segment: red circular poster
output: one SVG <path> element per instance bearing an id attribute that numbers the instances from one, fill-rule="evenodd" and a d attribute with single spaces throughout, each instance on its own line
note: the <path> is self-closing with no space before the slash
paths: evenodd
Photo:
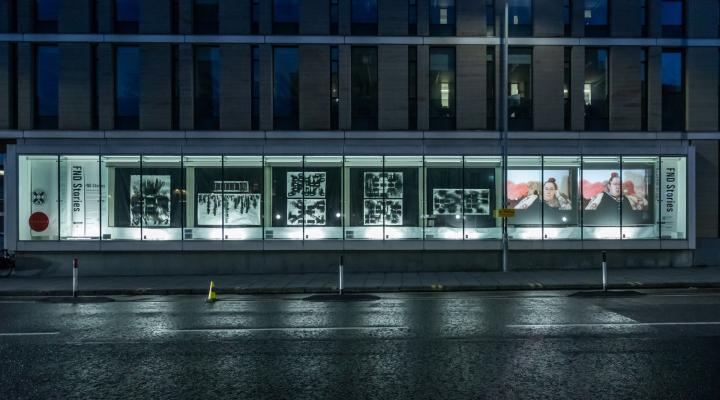
<path id="1" fill-rule="evenodd" d="M 41 212 L 35 212 L 30 216 L 29 221 L 29 225 L 32 230 L 37 232 L 41 232 L 45 230 L 49 225 L 49 219 L 47 215 Z"/>

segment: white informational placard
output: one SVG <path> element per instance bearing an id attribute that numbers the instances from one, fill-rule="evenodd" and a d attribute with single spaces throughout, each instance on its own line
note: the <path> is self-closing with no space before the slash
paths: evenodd
<path id="1" fill-rule="evenodd" d="M 73 237 L 98 237 L 100 234 L 100 190 L 98 162 L 93 160 L 70 160 L 68 163 L 68 168 L 66 172 L 67 180 L 66 188 L 67 194 L 66 198 L 69 205 L 67 218 L 72 224 L 72 230 L 70 234 Z"/>
<path id="2" fill-rule="evenodd" d="M 675 236 L 677 232 L 678 210 L 679 206 L 678 199 L 680 192 L 680 184 L 679 180 L 684 178 L 680 176 L 678 161 L 670 158 L 663 159 L 661 169 L 661 182 L 660 193 L 662 202 L 661 217 L 661 232 L 662 236 Z"/>

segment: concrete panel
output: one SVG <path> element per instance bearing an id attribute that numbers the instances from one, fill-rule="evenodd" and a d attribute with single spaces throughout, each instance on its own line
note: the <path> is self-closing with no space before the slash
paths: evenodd
<path id="1" fill-rule="evenodd" d="M 339 1 L 339 16 L 338 29 L 339 35 L 346 36 L 351 35 L 351 1 Z"/>
<path id="2" fill-rule="evenodd" d="M 115 56 L 113 44 L 108 43 L 100 43 L 97 48 L 98 66 L 98 91 L 99 99 L 98 103 L 99 125 L 99 129 L 104 130 L 110 130 L 114 129 L 115 105 L 115 79 L 114 75 L 115 65 Z"/>
<path id="3" fill-rule="evenodd" d="M 194 79 L 194 52 L 192 44 L 181 44 L 179 47 L 179 59 L 180 63 L 179 70 L 179 84 L 180 88 L 179 99 L 179 128 L 182 130 L 194 130 L 194 89 L 193 85 Z"/>
<path id="4" fill-rule="evenodd" d="M 224 89 L 220 93 L 220 130 L 226 131 L 241 130 L 251 130 L 252 100 L 252 75 L 251 46 L 247 44 L 220 44 L 220 87 Z"/>
<path id="5" fill-rule="evenodd" d="M 89 0 L 60 0 L 58 10 L 58 32 L 62 34 L 85 33 L 90 32 L 91 15 L 90 14 Z"/>
<path id="6" fill-rule="evenodd" d="M 140 55 L 140 103 L 139 124 L 140 130 L 167 130 L 172 129 L 172 74 L 168 72 L 172 70 L 172 44 L 141 44 L 139 49 Z"/>
<path id="7" fill-rule="evenodd" d="M 429 130 L 429 46 L 425 45 L 417 46 L 417 118 L 418 116 L 417 127 L 418 130 Z"/>
<path id="8" fill-rule="evenodd" d="M 328 45 L 321 45 L 309 44 L 299 46 L 299 85 L 300 91 L 299 118 L 300 130 L 330 130 L 330 97 L 331 93 L 330 82 L 330 49 Z"/>
<path id="9" fill-rule="evenodd" d="M 612 37 L 625 38 L 637 38 L 641 36 L 641 27 L 639 23 L 640 19 L 640 0 L 610 0 L 609 11 L 610 34 Z"/>
<path id="10" fill-rule="evenodd" d="M 456 51 L 456 129 L 461 130 L 473 130 L 486 129 L 487 123 L 487 103 L 486 76 L 487 68 L 486 57 L 487 49 L 485 45 L 457 45 Z"/>
<path id="11" fill-rule="evenodd" d="M 4 163 L 4 191 L 5 195 L 4 204 L 4 210 L 5 214 L 4 223 L 4 233 L 5 247 L 11 251 L 15 250 L 18 237 L 18 205 L 18 196 L 6 194 L 14 194 L 18 192 L 17 181 L 17 164 L 16 145 L 8 145 Z"/>
<path id="12" fill-rule="evenodd" d="M 10 8 L 10 1 L 2 1 L 0 4 L 0 33 L 8 33 L 12 24 L 12 19 L 16 18 L 16 14 L 11 15 Z"/>
<path id="13" fill-rule="evenodd" d="M 273 0 L 260 0 L 260 14 L 259 33 L 262 35 L 272 35 L 272 26 L 273 4 Z"/>
<path id="14" fill-rule="evenodd" d="M 14 113 L 13 111 L 12 86 L 17 78 L 12 76 L 12 67 L 13 59 L 10 43 L 4 42 L 0 42 L 0 129 L 12 129 L 11 120 Z"/>
<path id="15" fill-rule="evenodd" d="M 421 37 L 424 36 L 429 36 L 429 0 L 417 0 L 417 36 Z"/>
<path id="16" fill-rule="evenodd" d="M 696 156 L 696 183 L 697 187 L 696 196 L 696 207 L 697 211 L 696 226 L 696 232 L 697 238 L 703 239 L 720 237 L 719 222 L 720 215 L 719 214 L 720 207 L 718 199 L 719 187 L 718 183 L 720 167 L 718 144 L 718 140 L 693 140 L 691 145 L 695 146 Z"/>
<path id="17" fill-rule="evenodd" d="M 113 33 L 114 29 L 114 16 L 115 12 L 114 9 L 115 1 L 98 1 L 96 10 L 97 14 L 98 28 L 98 33 L 105 34 L 109 33 Z"/>
<path id="18" fill-rule="evenodd" d="M 16 8 L 17 6 L 17 25 L 18 33 L 32 33 L 34 30 L 34 24 L 35 6 L 36 0 L 17 0 Z"/>
<path id="19" fill-rule="evenodd" d="M 534 37 L 541 37 L 545 38 L 552 37 L 560 37 L 564 36 L 563 12 L 564 11 L 563 2 L 555 0 L 534 0 L 532 5 L 533 21 L 533 27 Z"/>
<path id="20" fill-rule="evenodd" d="M 59 129 L 64 130 L 72 129 L 83 130 L 92 129 L 92 116 L 93 84 L 92 80 L 93 54 L 92 44 L 84 43 L 59 43 L 59 116 L 58 121 Z"/>
<path id="21" fill-rule="evenodd" d="M 570 90 L 571 110 L 571 130 L 576 131 L 584 131 L 585 125 L 584 115 L 585 111 L 584 94 L 583 90 L 584 86 L 585 72 L 585 46 L 573 46 L 571 50 L 571 86 Z"/>
<path id="22" fill-rule="evenodd" d="M 383 0 L 378 2 L 378 32 L 379 36 L 408 36 L 408 1 L 404 0 Z"/>
<path id="23" fill-rule="evenodd" d="M 252 0 L 219 0 L 219 34 L 224 35 L 249 35 L 251 32 L 251 14 Z M 306 5 L 303 1 L 301 9 Z"/>
<path id="24" fill-rule="evenodd" d="M 648 16 L 647 20 L 648 32 L 648 37 L 653 38 L 658 38 L 662 36 L 662 0 L 646 0 L 646 6 L 648 9 Z"/>
<path id="25" fill-rule="evenodd" d="M 584 0 L 571 0 L 571 36 L 574 38 L 581 38 L 585 36 L 584 6 Z"/>
<path id="26" fill-rule="evenodd" d="M 719 60 L 717 48 L 711 47 L 687 47 L 685 54 L 685 63 L 686 69 L 685 73 L 686 85 L 686 131 L 710 131 L 718 129 L 718 74 Z"/>
<path id="27" fill-rule="evenodd" d="M 687 15 L 686 20 L 686 37 L 691 39 L 702 38 L 718 38 L 718 12 L 719 2 L 714 0 L 690 0 L 685 2 Z"/>
<path id="28" fill-rule="evenodd" d="M 193 18 L 194 0 L 179 0 L 179 34 L 184 35 L 188 35 L 193 33 Z"/>
<path id="29" fill-rule="evenodd" d="M 641 75 L 640 66 L 640 48 L 632 46 L 613 46 L 610 50 L 610 94 L 609 125 L 611 131 L 639 131 L 641 127 L 641 90 L 640 79 Z"/>
<path id="30" fill-rule="evenodd" d="M 455 4 L 456 16 L 456 36 L 461 37 L 465 37 L 486 36 L 487 32 L 486 9 L 486 0 L 457 0 Z"/>
<path id="31" fill-rule="evenodd" d="M 330 15 L 329 8 L 331 3 L 327 0 L 303 0 L 300 9 L 299 35 L 329 35 L 330 31 Z"/>
<path id="32" fill-rule="evenodd" d="M 647 63 L 648 75 L 647 79 L 648 89 L 648 131 L 653 131 L 657 132 L 662 130 L 662 47 L 648 47 Z"/>
<path id="33" fill-rule="evenodd" d="M 35 86 L 35 61 L 34 46 L 30 43 L 18 43 L 18 129 L 34 129 L 34 124 Z"/>
<path id="34" fill-rule="evenodd" d="M 379 45 L 378 51 L 378 129 L 383 130 L 408 130 L 408 46 L 398 45 Z"/>
<path id="35" fill-rule="evenodd" d="M 347 45 L 340 45 L 339 50 L 339 130 L 352 130 L 351 87 L 351 46 Z"/>
<path id="36" fill-rule="evenodd" d="M 564 129 L 564 46 L 535 46 L 533 53 L 533 123 L 535 131 L 556 131 Z"/>
<path id="37" fill-rule="evenodd" d="M 273 124 L 273 54 L 272 45 L 268 44 L 259 45 L 260 51 L 260 117 L 259 126 L 260 130 L 273 130 Z"/>
<path id="38" fill-rule="evenodd" d="M 172 23 L 172 0 L 140 0 L 139 8 L 140 12 L 139 19 L 139 34 L 167 34 L 171 33 Z"/>

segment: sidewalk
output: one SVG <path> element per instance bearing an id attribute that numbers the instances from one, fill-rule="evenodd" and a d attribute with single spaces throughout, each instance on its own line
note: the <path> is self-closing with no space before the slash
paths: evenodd
<path id="1" fill-rule="evenodd" d="M 491 290 L 566 290 L 597 289 L 602 287 L 602 274 L 600 269 L 590 270 L 537 270 L 502 272 L 497 271 L 445 272 L 345 273 L 343 292 L 353 293 L 413 291 L 468 291 Z M 317 293 L 337 291 L 338 275 L 327 273 L 301 274 L 192 275 L 156 276 L 79 277 L 79 295 L 150 294 L 154 295 L 177 294 L 207 294 L 210 281 L 214 281 L 217 294 L 267 294 L 290 293 Z M 720 287 L 720 267 L 702 267 L 698 268 L 652 268 L 608 269 L 608 288 L 663 288 Z M 67 295 L 71 293 L 72 285 L 71 277 L 43 278 L 11 276 L 0 280 L 0 296 L 55 295 Z"/>

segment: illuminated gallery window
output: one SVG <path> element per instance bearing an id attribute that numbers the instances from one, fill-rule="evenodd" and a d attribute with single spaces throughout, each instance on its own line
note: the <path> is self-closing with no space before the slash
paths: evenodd
<path id="1" fill-rule="evenodd" d="M 502 207 L 502 184 L 507 184 L 507 208 L 516 209 L 516 216 L 508 221 L 508 234 L 512 240 L 590 240 L 687 239 L 687 169 L 685 157 L 621 156 L 509 156 L 507 182 L 502 182 L 502 160 L 500 156 L 168 156 L 55 156 L 19 155 L 18 160 L 18 220 L 20 240 L 319 240 L 323 239 L 370 240 L 485 240 L 502 238 L 502 219 L 493 218 L 492 211 Z"/>

